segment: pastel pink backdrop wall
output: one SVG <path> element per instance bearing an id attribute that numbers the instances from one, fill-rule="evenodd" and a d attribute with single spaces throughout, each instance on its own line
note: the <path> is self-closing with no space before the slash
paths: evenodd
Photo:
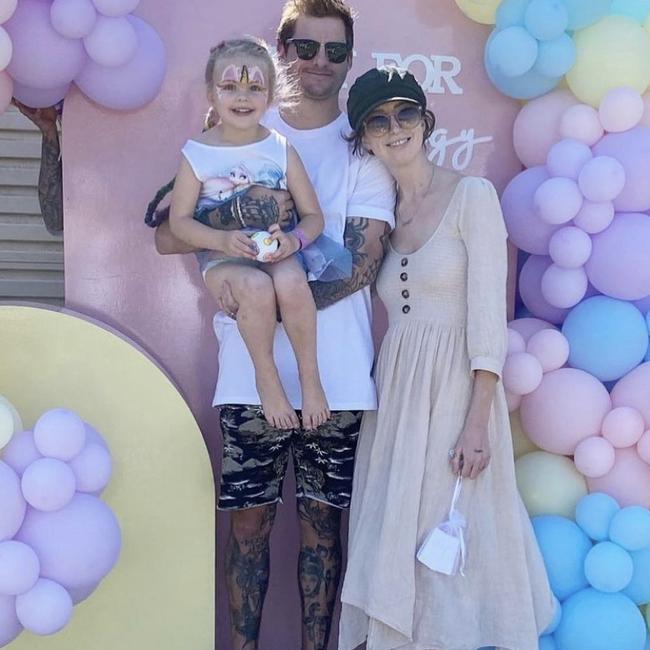
<path id="1" fill-rule="evenodd" d="M 166 81 L 158 98 L 142 110 L 122 114 L 97 107 L 77 92 L 66 100 L 63 128 L 64 138 L 65 254 L 67 306 L 105 321 L 139 342 L 167 368 L 186 397 L 200 423 L 216 469 L 220 463 L 218 423 L 210 404 L 217 369 L 215 344 L 211 330 L 212 304 L 201 284 L 193 256 L 160 257 L 154 251 L 152 231 L 143 225 L 144 209 L 157 188 L 174 174 L 183 141 L 200 130 L 205 109 L 202 74 L 209 47 L 225 37 L 251 32 L 272 42 L 283 1 L 279 0 L 196 0 L 186 3 L 156 0 L 142 0 L 136 13 L 153 24 L 167 45 L 169 63 Z M 357 0 L 356 57 L 350 80 L 373 65 L 399 57 L 429 89 L 429 102 L 451 141 L 443 163 L 463 168 L 466 173 L 489 176 L 500 190 L 520 168 L 512 149 L 511 128 L 518 106 L 493 90 L 482 69 L 483 48 L 489 29 L 465 19 L 452 0 Z M 295 576 L 297 540 L 292 485 L 288 482 L 273 537 L 272 578 L 264 614 L 262 647 L 274 650 L 300 648 L 299 607 Z M 223 515 L 219 520 L 219 590 L 217 602 L 217 648 L 229 649 L 221 551 L 228 523 Z M 475 145 L 471 161 L 461 143 L 473 139 L 460 133 L 474 128 L 474 137 L 488 139 Z M 385 324 L 382 314 L 375 325 L 379 337 Z M 439 80 L 435 70 L 449 73 Z M 329 648 L 337 648 L 335 632 Z"/>

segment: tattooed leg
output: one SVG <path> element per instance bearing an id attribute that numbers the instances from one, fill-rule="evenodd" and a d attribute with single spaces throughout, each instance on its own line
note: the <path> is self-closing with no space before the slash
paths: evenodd
<path id="1" fill-rule="evenodd" d="M 341 509 L 307 498 L 300 498 L 298 502 L 298 512 L 300 520 L 301 544 L 298 567 L 299 584 L 302 608 L 302 650 L 326 650 L 329 637 L 341 570 L 341 550 L 340 533 Z"/>
<path id="2" fill-rule="evenodd" d="M 232 650 L 257 650 L 260 624 L 263 604 L 269 582 L 269 539 L 276 512 L 276 505 L 272 504 L 233 512 L 229 537 L 226 552 L 226 577 L 231 619 Z"/>

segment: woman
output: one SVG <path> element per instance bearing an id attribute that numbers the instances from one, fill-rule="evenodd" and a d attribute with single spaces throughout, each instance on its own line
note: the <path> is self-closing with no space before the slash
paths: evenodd
<path id="1" fill-rule="evenodd" d="M 486 179 L 465 176 L 435 166 L 427 159 L 425 143 L 436 122 L 413 75 L 393 69 L 372 70 L 359 77 L 349 93 L 348 108 L 354 146 L 384 162 L 398 184 L 396 227 L 376 285 L 389 314 L 389 328 L 379 354 L 376 377 L 379 394 L 379 411 L 365 414 L 358 446 L 350 520 L 349 557 L 344 586 L 339 649 L 350 650 L 366 642 L 368 650 L 475 650 L 483 645 L 514 650 L 538 650 L 538 634 L 551 622 L 553 602 L 545 570 L 526 511 L 517 493 L 508 416 L 500 375 L 506 351 L 506 234 L 495 189 Z M 467 519 L 465 575 L 450 576 L 432 571 L 416 559 L 416 553 L 430 530 L 446 520 L 458 473 L 464 478 L 458 509 Z"/>

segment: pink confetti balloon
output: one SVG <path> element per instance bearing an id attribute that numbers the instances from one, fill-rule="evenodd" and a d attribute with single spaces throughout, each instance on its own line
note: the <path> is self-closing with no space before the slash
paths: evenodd
<path id="1" fill-rule="evenodd" d="M 545 373 L 559 369 L 565 365 L 569 357 L 570 350 L 568 341 L 564 335 L 559 331 L 551 329 L 546 329 L 534 334 L 529 340 L 527 346 L 527 352 L 535 356 L 541 364 L 542 368 Z"/>
<path id="2" fill-rule="evenodd" d="M 542 278 L 547 270 L 553 263 L 550 257 L 531 255 L 523 265 L 520 274 L 518 286 L 520 295 L 524 304 L 531 314 L 544 321 L 555 324 L 562 324 L 568 313 L 569 309 L 560 309 L 550 304 L 543 295 L 541 287 Z"/>
<path id="3" fill-rule="evenodd" d="M 599 116 L 601 123 L 607 132 L 622 132 L 635 127 L 640 123 L 645 109 L 644 102 L 641 96 L 635 89 L 628 87 L 621 87 L 610 90 L 606 93 L 601 101 L 599 108 Z"/>
<path id="4" fill-rule="evenodd" d="M 81 451 L 85 443 L 85 429 L 83 421 L 75 412 L 62 408 L 49 410 L 39 417 L 34 427 L 34 442 L 42 455 L 65 461 L 70 460 Z"/>
<path id="5" fill-rule="evenodd" d="M 545 164 L 548 153 L 552 146 L 561 139 L 559 127 L 562 116 L 569 107 L 576 105 L 578 101 L 569 90 L 555 90 L 529 102 L 522 108 L 515 120 L 513 128 L 513 142 L 516 153 L 523 165 L 529 168 Z"/>
<path id="6" fill-rule="evenodd" d="M 10 643 L 22 632 L 23 628 L 18 619 L 15 607 L 15 597 L 11 596 L 5 596 L 0 594 L 0 648 Z"/>
<path id="7" fill-rule="evenodd" d="M 587 233 L 594 234 L 601 232 L 607 228 L 612 222 L 615 216 L 615 210 L 612 202 L 600 203 L 595 203 L 585 200 L 579 212 L 573 220 L 574 225 L 578 227 Z"/>
<path id="8" fill-rule="evenodd" d="M 596 144 L 604 135 L 604 129 L 600 122 L 598 112 L 591 106 L 584 104 L 578 104 L 568 108 L 562 115 L 559 130 L 562 138 L 573 138 L 585 144 L 590 147 Z"/>
<path id="9" fill-rule="evenodd" d="M 111 17 L 99 16 L 92 31 L 84 40 L 85 49 L 91 59 L 101 66 L 113 67 L 126 65 L 134 56 L 138 45 L 136 31 L 127 18 L 121 17 Z"/>
<path id="10" fill-rule="evenodd" d="M 586 163 L 592 159 L 593 155 L 590 148 L 584 143 L 574 139 L 569 138 L 565 138 L 553 146 L 549 152 L 546 163 L 549 172 L 551 176 L 559 176 L 577 180 L 580 172 Z"/>
<path id="11" fill-rule="evenodd" d="M 13 16 L 5 25 L 12 39 L 13 45 L 13 57 L 6 70 L 14 80 L 28 87 L 44 89 L 59 88 L 70 82 L 80 71 L 86 59 L 86 55 L 81 41 L 63 37 L 52 27 L 50 16 L 50 4 L 38 0 L 21 0 Z"/>
<path id="12" fill-rule="evenodd" d="M 70 88 L 70 84 L 66 84 L 62 87 L 50 89 L 40 89 L 30 88 L 18 83 L 14 83 L 14 97 L 23 104 L 32 108 L 43 108 L 53 106 L 57 104 L 65 98 Z"/>
<path id="13" fill-rule="evenodd" d="M 164 44 L 154 29 L 144 21 L 133 16 L 128 16 L 128 20 L 135 29 L 137 35 L 138 45 L 135 55 L 129 62 L 121 66 L 107 68 L 89 60 L 75 80 L 81 90 L 91 99 L 101 105 L 117 110 L 130 110 L 141 108 L 157 96 L 165 76 L 166 56 Z"/>
<path id="14" fill-rule="evenodd" d="M 93 31 L 97 18 L 97 13 L 94 6 L 90 0 L 54 0 L 50 9 L 50 16 L 52 25 L 57 32 L 63 36 L 73 39 L 83 38 L 87 36 Z"/>
<path id="15" fill-rule="evenodd" d="M 18 595 L 26 592 L 34 586 L 39 578 L 40 564 L 37 556 L 29 546 L 12 540 L 0 543 L 0 595 Z"/>
<path id="16" fill-rule="evenodd" d="M 97 10 L 104 15 L 113 17 L 118 16 L 124 16 L 135 10 L 139 3 L 139 0 L 92 0 Z"/>
<path id="17" fill-rule="evenodd" d="M 588 478 L 589 492 L 603 492 L 613 497 L 622 507 L 634 505 L 640 505 L 650 509 L 650 466 L 643 461 L 637 453 L 636 448 L 616 449 L 616 459 L 612 470 L 602 477 L 598 478 Z"/>
<path id="18" fill-rule="evenodd" d="M 592 249 L 591 237 L 581 229 L 573 226 L 568 226 L 557 231 L 552 237 L 549 243 L 549 253 L 551 258 L 555 264 L 563 268 L 577 268 L 583 266 L 590 257 Z"/>
<path id="19" fill-rule="evenodd" d="M 16 612 L 19 620 L 24 628 L 37 635 L 49 635 L 58 632 L 69 622 L 73 607 L 71 598 L 65 589 L 55 582 L 47 579 L 40 579 L 32 589 L 16 598 Z"/>
<path id="20" fill-rule="evenodd" d="M 631 407 L 618 407 L 613 409 L 606 416 L 603 422 L 602 429 L 602 434 L 614 447 L 621 448 L 631 447 L 636 444 L 644 433 L 645 425 L 642 415 L 635 409 Z"/>
<path id="21" fill-rule="evenodd" d="M 68 504 L 75 493 L 76 485 L 75 475 L 68 465 L 62 461 L 52 458 L 42 458 L 35 461 L 25 469 L 21 482 L 22 491 L 26 501 L 33 507 L 42 511 L 53 511 L 58 510 Z"/>
<path id="22" fill-rule="evenodd" d="M 505 388 L 511 393 L 521 395 L 525 395 L 531 392 L 537 388 L 542 380 L 543 372 L 541 364 L 535 356 L 526 352 L 520 352 L 509 355 L 506 360 L 503 369 L 503 383 Z"/>
<path id="23" fill-rule="evenodd" d="M 650 464 L 650 430 L 646 430 L 637 443 L 637 451 L 641 459 L 645 462 Z"/>
<path id="24" fill-rule="evenodd" d="M 611 409 L 610 397 L 604 386 L 593 376 L 581 370 L 570 368 L 562 368 L 545 374 L 539 387 L 531 393 L 523 397 L 520 410 L 522 425 L 528 436 L 540 449 L 559 454 L 571 455 L 580 441 L 599 434 L 604 417 Z"/>
<path id="25" fill-rule="evenodd" d="M 0 71 L 0 113 L 3 113 L 8 107 L 10 105 L 13 94 L 13 81 L 6 71 Z"/>
<path id="26" fill-rule="evenodd" d="M 597 156 L 585 164 L 579 175 L 578 182 L 579 187 L 585 198 L 591 202 L 602 203 L 614 200 L 624 188 L 626 179 L 624 168 L 616 159 L 608 156 Z"/>
<path id="27" fill-rule="evenodd" d="M 20 487 L 20 481 L 17 475 L 9 465 L 0 460 L 0 541 L 9 540 L 14 536 L 21 526 L 24 520 L 27 506 L 22 494 Z"/>
<path id="28" fill-rule="evenodd" d="M 592 236 L 592 253 L 585 266 L 589 281 L 599 292 L 608 296 L 624 300 L 637 300 L 650 295 L 650 229 L 650 217 L 645 214 L 633 213 L 629 214 L 618 214 L 610 226 L 602 232 Z"/>
<path id="29" fill-rule="evenodd" d="M 563 268 L 553 263 L 546 271 L 542 277 L 541 284 L 542 296 L 552 305 L 559 308 L 569 308 L 574 306 L 580 302 L 586 295 L 589 283 L 586 272 L 582 267 L 578 268 Z"/>
<path id="30" fill-rule="evenodd" d="M 542 183 L 534 195 L 534 203 L 540 217 L 544 222 L 554 225 L 564 224 L 570 221 L 578 214 L 583 202 L 583 196 L 575 181 L 562 177 L 553 177 Z"/>
<path id="31" fill-rule="evenodd" d="M 650 361 L 642 364 L 630 372 L 618 381 L 611 392 L 612 402 L 615 407 L 627 406 L 636 409 L 642 416 L 644 420 L 646 428 L 650 428 L 650 399 L 647 398 L 650 394 Z"/>
<path id="32" fill-rule="evenodd" d="M 613 468 L 615 461 L 615 450 L 612 444 L 604 438 L 599 436 L 594 436 L 582 440 L 576 447 L 574 454 L 574 463 L 579 472 L 585 476 L 591 478 L 596 478 L 604 476 Z"/>
<path id="33" fill-rule="evenodd" d="M 594 148 L 594 156 L 609 156 L 618 160 L 624 168 L 626 179 L 625 186 L 614 202 L 615 207 L 618 212 L 643 212 L 650 209 L 650 183 L 648 183 L 647 171 L 650 167 L 650 127 L 639 126 L 622 133 L 612 133 L 605 136 Z"/>

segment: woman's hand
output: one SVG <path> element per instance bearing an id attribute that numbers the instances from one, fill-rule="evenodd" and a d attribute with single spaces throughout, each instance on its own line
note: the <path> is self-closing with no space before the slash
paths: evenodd
<path id="1" fill-rule="evenodd" d="M 240 257 L 255 260 L 257 256 L 258 250 L 257 246 L 251 238 L 243 232 L 239 231 L 215 231 L 220 237 L 220 243 L 216 249 L 231 257 Z"/>
<path id="2" fill-rule="evenodd" d="M 487 427 L 479 427 L 466 424 L 457 441 L 455 446 L 449 453 L 451 466 L 454 474 L 460 475 L 464 478 L 476 479 L 479 475 L 488 465 L 490 461 L 490 448 Z"/>
<path id="3" fill-rule="evenodd" d="M 264 262 L 274 263 L 278 262 L 296 253 L 300 248 L 300 241 L 292 234 L 283 232 L 278 224 L 273 224 L 268 230 L 271 235 L 271 238 L 279 243 L 279 247 L 274 253 L 266 255 Z"/>

